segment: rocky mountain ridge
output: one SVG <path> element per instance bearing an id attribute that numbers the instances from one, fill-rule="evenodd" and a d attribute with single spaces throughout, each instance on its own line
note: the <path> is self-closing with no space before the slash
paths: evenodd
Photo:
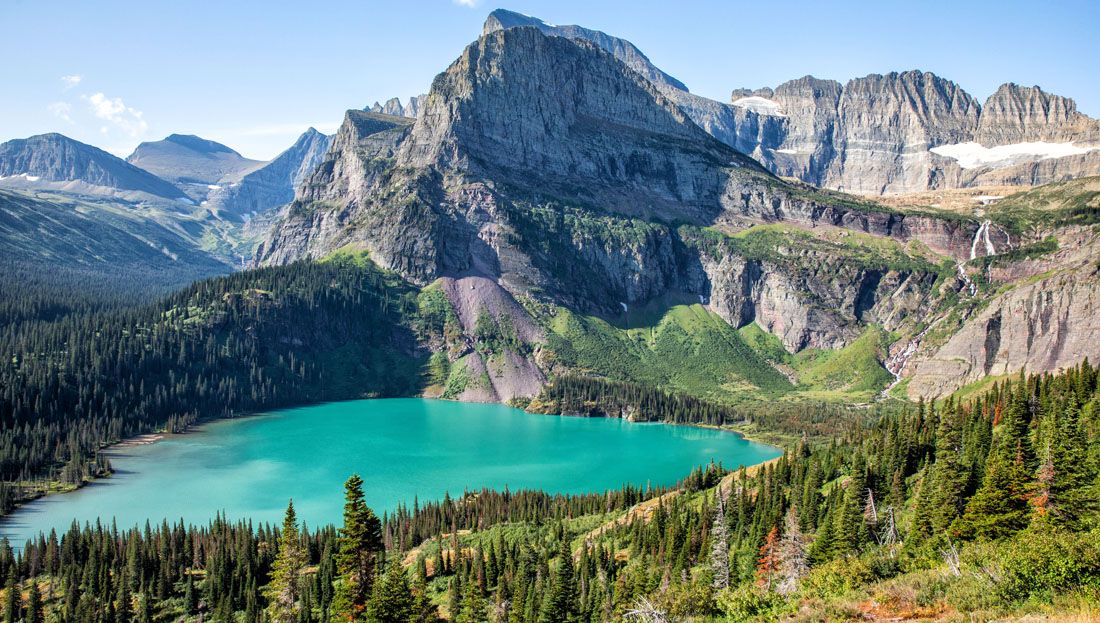
<path id="1" fill-rule="evenodd" d="M 724 143 L 752 156 L 777 175 L 796 178 L 816 186 L 869 195 L 917 192 L 933 189 L 991 185 L 1037 185 L 1100 173 L 1100 121 L 1077 112 L 1074 100 L 1007 82 L 982 105 L 955 83 L 927 72 L 914 71 L 874 74 L 842 83 L 807 76 L 772 88 L 734 90 L 729 104 L 691 94 L 683 84 L 658 69 L 631 42 L 578 26 L 552 26 L 534 18 L 498 9 L 485 21 L 484 32 L 517 27 L 535 27 L 545 34 L 594 43 L 648 79 L 699 126 Z"/>

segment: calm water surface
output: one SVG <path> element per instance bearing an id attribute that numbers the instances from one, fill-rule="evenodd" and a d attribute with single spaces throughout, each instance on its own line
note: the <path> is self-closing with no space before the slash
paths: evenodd
<path id="1" fill-rule="evenodd" d="M 585 493 L 634 484 L 670 485 L 687 475 L 693 467 L 719 461 L 729 468 L 762 462 L 778 455 L 776 448 L 751 442 L 729 432 L 659 424 L 634 424 L 615 419 L 531 415 L 505 406 L 413 399 L 346 401 L 280 411 L 267 415 L 210 423 L 197 432 L 173 436 L 152 445 L 123 448 L 110 453 L 117 474 L 70 494 L 51 496 L 31 503 L 0 523 L 0 534 L 18 545 L 41 531 L 66 530 L 73 522 L 116 521 L 120 529 L 168 519 L 204 524 L 220 511 L 232 519 L 249 518 L 259 522 L 280 522 L 288 499 L 292 497 L 300 518 L 312 526 L 341 521 L 343 482 L 353 471 L 362 475 L 367 502 L 380 513 L 403 502 L 439 500 L 446 491 L 456 496 L 466 489 L 538 488 L 557 493 Z"/>

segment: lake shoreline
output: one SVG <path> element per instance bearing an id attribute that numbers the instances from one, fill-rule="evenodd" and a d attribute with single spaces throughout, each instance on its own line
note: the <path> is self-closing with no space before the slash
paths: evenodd
<path id="1" fill-rule="evenodd" d="M 102 447 L 99 451 L 111 459 L 112 455 L 128 449 L 154 446 L 167 439 L 203 432 L 209 425 L 224 422 L 264 417 L 275 411 L 306 408 L 330 404 L 357 402 L 357 400 L 299 405 L 279 408 L 272 411 L 245 413 L 224 417 L 216 417 L 198 421 L 180 432 L 157 431 L 130 436 Z M 80 483 L 63 488 L 44 487 L 18 500 L 11 511 L 0 517 L 0 522 L 6 523 L 13 515 L 19 515 L 21 510 L 28 505 L 45 498 L 63 497 L 58 494 L 78 492 L 95 483 L 110 480 L 114 475 L 115 469 L 113 464 L 109 473 L 84 480 Z M 650 422 L 623 421 L 630 424 L 642 423 L 659 424 L 683 428 L 694 428 L 724 433 L 732 433 L 741 440 L 755 444 L 759 444 L 777 452 L 782 452 L 782 448 L 750 437 L 742 432 L 725 425 L 720 426 L 696 423 Z M 528 415 L 552 415 L 559 418 L 601 420 L 613 420 L 621 418 L 578 416 L 564 414 L 551 414 L 531 413 L 522 409 L 516 410 Z M 454 404 L 473 404 L 448 400 L 419 398 L 419 399 Z M 497 406 L 515 409 L 513 406 L 501 404 Z M 731 465 L 734 469 L 739 466 Z"/>

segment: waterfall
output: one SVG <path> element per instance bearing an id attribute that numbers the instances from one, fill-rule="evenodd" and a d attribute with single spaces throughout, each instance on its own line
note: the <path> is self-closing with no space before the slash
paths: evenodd
<path id="1" fill-rule="evenodd" d="M 986 220 L 981 223 L 972 240 L 969 259 L 972 260 L 977 258 L 977 251 L 979 242 L 984 242 L 985 255 L 995 255 L 995 248 L 990 238 L 989 233 L 991 222 L 990 220 Z"/>

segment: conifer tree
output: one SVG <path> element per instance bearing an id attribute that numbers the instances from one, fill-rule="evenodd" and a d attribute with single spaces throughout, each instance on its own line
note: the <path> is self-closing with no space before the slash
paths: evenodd
<path id="1" fill-rule="evenodd" d="M 539 616 L 539 623 L 568 623 L 576 620 L 577 608 L 576 602 L 577 596 L 572 553 L 569 548 L 568 540 L 562 536 L 558 560 L 558 566 L 554 573 L 548 593 L 543 601 Z"/>
<path id="2" fill-rule="evenodd" d="M 118 602 L 116 610 L 116 617 L 117 623 L 132 623 L 134 619 L 133 596 L 130 587 L 129 582 L 124 579 L 119 583 Z"/>
<path id="3" fill-rule="evenodd" d="M 968 501 L 965 512 L 953 529 L 961 536 L 991 539 L 1003 538 L 1026 527 L 1028 515 L 1027 494 L 1029 480 L 1024 464 L 1024 457 L 1021 441 L 1009 437 L 1017 431 L 1006 426 L 986 461 L 986 468 L 981 487 Z"/>
<path id="4" fill-rule="evenodd" d="M 398 561 L 391 561 L 387 566 L 386 572 L 374 583 L 370 600 L 367 606 L 367 620 L 371 623 L 408 623 L 413 617 L 414 598 L 410 590 L 405 571 Z"/>
<path id="5" fill-rule="evenodd" d="M 866 465 L 861 452 L 857 452 L 853 459 L 850 471 L 851 475 L 846 487 L 842 504 L 836 519 L 833 537 L 833 552 L 842 555 L 856 551 L 861 544 L 861 537 L 866 531 L 863 523 L 864 511 L 864 496 L 866 492 Z"/>
<path id="6" fill-rule="evenodd" d="M 931 490 L 929 497 L 931 527 L 933 534 L 943 534 L 963 511 L 965 498 L 965 490 L 968 479 L 968 472 L 962 461 L 962 442 L 960 413 L 954 405 L 949 403 L 942 414 L 937 431 L 935 461 L 932 467 Z"/>
<path id="7" fill-rule="evenodd" d="M 14 568 L 9 570 L 9 574 L 6 581 L 5 588 L 5 596 L 3 612 L 3 623 L 16 623 L 21 617 L 21 599 L 18 588 L 15 581 Z"/>
<path id="8" fill-rule="evenodd" d="M 301 548 L 301 543 L 296 514 L 291 500 L 288 505 L 284 518 L 277 556 L 273 565 L 271 580 L 265 592 L 268 602 L 268 619 L 274 623 L 297 623 L 300 609 L 300 588 L 299 583 L 301 571 L 306 562 L 305 555 Z"/>
<path id="9" fill-rule="evenodd" d="M 334 599 L 333 609 L 338 619 L 345 621 L 356 621 L 362 618 L 371 595 L 376 573 L 377 556 L 383 549 L 380 520 L 365 503 L 362 488 L 363 480 L 357 475 L 352 475 L 345 483 L 344 525 L 340 530 L 338 541 L 339 548 L 336 557 L 336 565 L 339 578 Z"/>
<path id="10" fill-rule="evenodd" d="M 24 623 L 45 623 L 45 612 L 42 597 L 37 579 L 33 578 L 29 580 L 27 605 L 24 619 Z"/>
<path id="11" fill-rule="evenodd" d="M 478 590 L 475 582 L 466 582 L 465 594 L 462 599 L 458 614 L 454 619 L 455 623 L 485 623 L 488 619 L 488 613 L 484 598 Z"/>

